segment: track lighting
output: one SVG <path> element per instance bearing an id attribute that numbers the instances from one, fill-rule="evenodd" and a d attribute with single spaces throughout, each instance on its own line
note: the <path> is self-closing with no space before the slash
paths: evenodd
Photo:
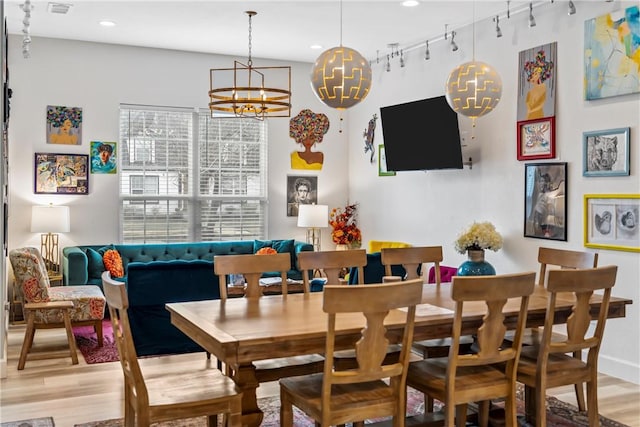
<path id="1" fill-rule="evenodd" d="M 528 25 L 530 28 L 536 26 L 536 22 L 532 12 L 533 10 L 533 4 L 531 1 L 529 4 L 529 18 Z"/>
<path id="2" fill-rule="evenodd" d="M 391 71 L 390 61 L 390 57 L 387 53 L 386 71 L 389 72 Z"/>
<path id="3" fill-rule="evenodd" d="M 494 22 L 496 22 L 496 37 L 498 38 L 502 37 L 502 33 L 500 28 L 499 25 L 499 15 L 496 15 L 494 19 Z"/>
<path id="4" fill-rule="evenodd" d="M 570 0 L 568 4 L 568 15 L 572 15 L 576 13 L 576 8 L 573 2 L 573 1 Z"/>
<path id="5" fill-rule="evenodd" d="M 405 67 L 405 62 L 403 54 L 403 50 L 400 50 L 400 67 L 403 68 Z"/>
<path id="6" fill-rule="evenodd" d="M 455 42 L 454 40 L 456 33 L 456 32 L 452 30 L 451 35 L 451 47 L 454 52 L 458 50 L 458 46 Z"/>
<path id="7" fill-rule="evenodd" d="M 427 39 L 426 43 L 425 56 L 425 60 L 429 60 L 430 58 L 429 42 Z"/>

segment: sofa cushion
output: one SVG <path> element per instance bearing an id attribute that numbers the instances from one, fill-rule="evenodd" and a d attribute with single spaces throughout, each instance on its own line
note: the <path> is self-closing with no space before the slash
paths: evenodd
<path id="1" fill-rule="evenodd" d="M 89 279 L 101 279 L 102 272 L 105 271 L 102 255 L 95 250 L 91 248 L 86 248 L 85 253 L 87 257 L 88 267 L 88 275 Z"/>
<path id="2" fill-rule="evenodd" d="M 291 268 L 294 269 L 296 268 L 296 259 L 295 248 L 293 239 L 289 239 L 287 240 L 265 240 L 267 241 L 255 240 L 254 243 L 254 253 L 257 253 L 261 249 L 265 247 L 271 247 L 279 253 L 289 253 L 291 257 Z"/>

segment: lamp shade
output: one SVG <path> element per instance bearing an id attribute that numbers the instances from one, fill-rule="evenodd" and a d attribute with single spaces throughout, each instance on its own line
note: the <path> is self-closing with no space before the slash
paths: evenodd
<path id="1" fill-rule="evenodd" d="M 49 233 L 70 232 L 70 212 L 68 206 L 56 206 L 51 205 L 47 206 L 32 206 L 31 227 L 31 232 Z"/>
<path id="2" fill-rule="evenodd" d="M 323 228 L 328 226 L 328 205 L 307 205 L 301 204 L 299 206 L 297 227 L 317 228 Z"/>
<path id="3" fill-rule="evenodd" d="M 446 86 L 446 98 L 452 109 L 458 113 L 471 118 L 476 118 L 489 113 L 496 107 L 500 100 L 502 92 L 502 82 L 500 76 L 494 68 L 486 63 L 478 61 L 472 61 L 461 64 L 450 73 Z"/>

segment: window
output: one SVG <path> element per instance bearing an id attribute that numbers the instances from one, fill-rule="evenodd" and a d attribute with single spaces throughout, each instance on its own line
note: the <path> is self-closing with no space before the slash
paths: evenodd
<path id="1" fill-rule="evenodd" d="M 211 118 L 209 112 L 198 113 L 188 109 L 143 107 L 123 105 L 120 111 L 120 174 L 121 240 L 126 243 L 175 242 L 207 240 L 227 240 L 260 239 L 266 235 L 267 158 L 266 154 L 267 130 L 266 122 L 248 119 Z"/>

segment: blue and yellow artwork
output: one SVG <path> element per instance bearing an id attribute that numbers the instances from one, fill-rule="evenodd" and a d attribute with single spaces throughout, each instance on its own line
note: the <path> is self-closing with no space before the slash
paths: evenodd
<path id="1" fill-rule="evenodd" d="M 116 142 L 91 141 L 91 174 L 115 174 L 117 171 L 117 146 Z"/>

